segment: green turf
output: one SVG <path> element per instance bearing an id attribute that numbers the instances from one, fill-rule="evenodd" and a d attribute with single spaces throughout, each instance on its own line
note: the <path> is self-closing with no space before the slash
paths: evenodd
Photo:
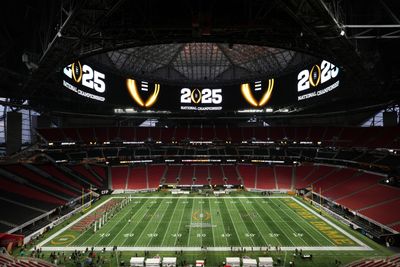
<path id="1" fill-rule="evenodd" d="M 296 202 L 291 198 L 281 198 L 223 197 L 219 198 L 211 197 L 203 197 L 195 198 L 182 196 L 169 198 L 164 197 L 158 198 L 134 198 L 99 230 L 94 233 L 93 228 L 83 232 L 79 232 L 68 229 L 52 239 L 44 246 L 75 247 L 108 247 L 112 246 L 127 247 L 257 247 L 271 246 L 290 247 L 343 247 L 360 245 Z"/>

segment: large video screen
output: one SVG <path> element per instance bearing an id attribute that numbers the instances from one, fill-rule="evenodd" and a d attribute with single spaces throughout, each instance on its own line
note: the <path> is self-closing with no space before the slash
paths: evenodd
<path id="1" fill-rule="evenodd" d="M 81 61 L 74 62 L 63 69 L 62 76 L 62 88 L 67 92 L 87 101 L 103 103 L 113 106 L 116 113 L 123 113 L 147 111 L 158 112 L 221 112 L 260 111 L 271 110 L 288 106 L 299 106 L 308 104 L 315 101 L 319 101 L 340 91 L 343 81 L 342 73 L 338 67 L 324 59 L 301 70 L 276 77 L 267 77 L 263 79 L 243 82 L 236 85 L 222 86 L 195 86 L 191 85 L 180 86 L 136 79 L 132 77 L 125 77 Z"/>

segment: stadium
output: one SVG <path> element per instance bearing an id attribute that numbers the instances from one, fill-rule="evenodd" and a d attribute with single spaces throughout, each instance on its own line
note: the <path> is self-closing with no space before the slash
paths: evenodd
<path id="1" fill-rule="evenodd" d="M 7 1 L 1 10 L 0 45 L 0 152 L 0 267 L 102 266 L 187 266 L 206 267 L 307 266 L 389 267 L 400 266 L 400 54 L 400 2 L 393 0 L 367 1 L 356 0 L 186 1 L 65 0 Z"/>

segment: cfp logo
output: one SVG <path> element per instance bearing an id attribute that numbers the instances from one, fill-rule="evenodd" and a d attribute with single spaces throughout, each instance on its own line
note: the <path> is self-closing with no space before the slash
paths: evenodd
<path id="1" fill-rule="evenodd" d="M 306 90 L 310 88 L 310 86 L 315 87 L 328 81 L 334 78 L 336 78 L 339 72 L 339 68 L 333 64 L 327 61 L 323 60 L 320 65 L 314 65 L 310 71 L 306 69 L 299 72 L 298 77 L 297 91 L 300 92 Z"/>
<path id="2" fill-rule="evenodd" d="M 251 90 L 251 86 L 249 83 L 241 84 L 241 93 L 248 103 L 254 107 L 262 107 L 266 105 L 270 99 L 272 95 L 272 93 L 274 86 L 274 79 L 269 79 L 268 81 L 268 85 L 266 90 L 259 101 L 255 99 L 255 98 Z M 254 90 L 255 92 L 263 90 L 261 81 L 258 81 L 254 82 Z"/>
<path id="3" fill-rule="evenodd" d="M 223 99 L 222 98 L 222 89 L 219 88 L 215 89 L 203 88 L 205 89 L 198 89 L 182 88 L 181 91 L 181 95 L 180 102 L 184 104 L 221 104 Z"/>
<path id="4" fill-rule="evenodd" d="M 148 98 L 146 101 L 143 101 L 142 97 L 140 96 L 138 88 L 135 80 L 131 79 L 127 79 L 126 82 L 127 88 L 129 93 L 136 103 L 140 106 L 145 108 L 149 108 L 154 105 L 158 97 L 160 89 L 160 84 L 156 83 L 154 84 L 154 88 L 152 93 Z M 149 90 L 149 83 L 145 81 L 142 81 L 140 90 L 146 92 L 150 91 Z"/>
<path id="5" fill-rule="evenodd" d="M 88 88 L 93 89 L 99 93 L 104 93 L 106 89 L 106 85 L 104 80 L 105 78 L 105 74 L 92 69 L 89 65 L 83 65 L 78 61 L 69 65 L 64 68 L 63 73 L 68 77 L 73 80 L 78 84 L 82 84 L 83 86 Z"/>

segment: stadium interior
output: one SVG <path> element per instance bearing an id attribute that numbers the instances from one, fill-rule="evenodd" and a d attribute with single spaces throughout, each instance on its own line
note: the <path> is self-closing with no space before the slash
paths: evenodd
<path id="1" fill-rule="evenodd" d="M 393 0 L 365 1 L 358 0 L 184 1 L 65 0 L 7 1 L 1 10 L 0 47 L 0 267 L 100 266 L 338 266 L 373 267 L 400 266 L 400 2 Z"/>

